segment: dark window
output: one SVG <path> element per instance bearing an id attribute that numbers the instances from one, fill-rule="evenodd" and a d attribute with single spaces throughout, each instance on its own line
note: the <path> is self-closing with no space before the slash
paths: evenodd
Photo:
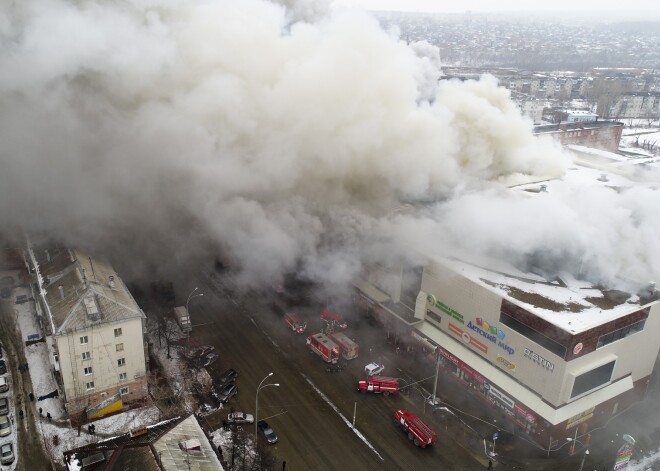
<path id="1" fill-rule="evenodd" d="M 609 363 L 605 364 L 590 371 L 582 374 L 576 377 L 571 394 L 571 399 L 586 392 L 594 389 L 609 382 L 611 378 L 615 362 L 614 360 Z"/>
<path id="2" fill-rule="evenodd" d="M 636 323 L 617 330 L 604 335 L 600 336 L 597 343 L 597 348 L 600 348 L 611 343 L 643 330 L 645 323 L 645 319 Z"/>
<path id="3" fill-rule="evenodd" d="M 507 315 L 508 314 L 501 313 L 500 318 L 500 322 L 515 331 L 524 336 L 553 353 L 562 358 L 564 358 L 566 353 L 566 347 L 565 347 L 528 326 Z"/>
<path id="4" fill-rule="evenodd" d="M 442 319 L 440 315 L 430 310 L 427 310 L 426 315 L 427 318 L 439 324 L 441 323 L 441 319 Z"/>

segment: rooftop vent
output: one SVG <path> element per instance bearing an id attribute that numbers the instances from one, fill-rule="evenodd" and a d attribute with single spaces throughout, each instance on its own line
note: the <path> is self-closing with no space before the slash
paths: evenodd
<path id="1" fill-rule="evenodd" d="M 139 427 L 131 429 L 129 433 L 130 438 L 134 438 L 145 435 L 149 432 L 146 426 L 141 426 L 143 427 Z"/>
<path id="2" fill-rule="evenodd" d="M 194 438 L 179 442 L 179 446 L 182 450 L 187 451 L 201 451 L 201 444 L 199 440 L 195 438 Z"/>
<path id="3" fill-rule="evenodd" d="M 109 281 L 109 285 L 110 289 L 115 289 L 115 284 L 114 277 L 113 275 L 109 275 L 108 279 Z"/>
<path id="4" fill-rule="evenodd" d="M 83 300 L 88 319 L 94 322 L 100 320 L 100 313 L 97 306 L 96 302 L 93 296 L 86 296 Z"/>
<path id="5" fill-rule="evenodd" d="M 61 285 L 59 285 L 58 289 L 59 291 L 60 299 L 63 300 L 65 299 L 64 287 Z"/>
<path id="6" fill-rule="evenodd" d="M 607 174 L 603 173 L 598 179 L 598 181 L 605 182 L 609 181 Z"/>
<path id="7" fill-rule="evenodd" d="M 540 192 L 547 192 L 547 185 L 543 184 L 545 185 L 540 185 Z"/>

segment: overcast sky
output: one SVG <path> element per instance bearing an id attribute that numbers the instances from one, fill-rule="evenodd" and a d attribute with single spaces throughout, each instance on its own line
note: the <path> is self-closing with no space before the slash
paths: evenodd
<path id="1" fill-rule="evenodd" d="M 593 10 L 598 12 L 607 11 L 629 11 L 634 10 L 658 13 L 660 9 L 660 3 L 656 0 L 629 0 L 625 2 L 618 0 L 606 0 L 577 2 L 573 0 L 555 0 L 551 2 L 531 2 L 527 0 L 464 0 L 460 2 L 451 2 L 444 0 L 335 0 L 336 5 L 354 6 L 372 10 L 422 11 L 429 12 L 447 12 L 452 13 L 469 11 L 476 12 L 484 12 L 525 11 L 529 12 L 550 11 L 564 11 Z"/>

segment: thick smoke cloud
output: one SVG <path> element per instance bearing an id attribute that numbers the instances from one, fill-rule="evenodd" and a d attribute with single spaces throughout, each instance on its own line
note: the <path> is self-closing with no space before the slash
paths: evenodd
<path id="1" fill-rule="evenodd" d="M 222 252 L 241 268 L 244 282 L 269 282 L 293 268 L 329 282 L 347 281 L 366 262 L 406 257 L 412 243 L 445 251 L 467 248 L 521 258 L 533 253 L 582 254 L 594 272 L 608 274 L 627 263 L 640 278 L 658 275 L 658 255 L 647 241 L 657 235 L 657 192 L 606 195 L 615 219 L 591 218 L 590 196 L 572 195 L 521 202 L 507 196 L 498 184 L 528 174 L 540 179 L 561 175 L 568 161 L 554 144 L 532 137 L 530 127 L 492 77 L 464 83 L 436 82 L 440 74 L 438 51 L 424 42 L 408 46 L 363 13 L 331 10 L 323 3 L 300 0 L 277 4 L 259 0 L 226 1 L 142 0 L 119 2 L 30 0 L 0 5 L 0 223 L 42 233 L 117 256 L 121 252 L 138 264 L 178 264 L 192 256 Z M 413 203 L 424 210 L 395 211 L 403 203 Z"/>

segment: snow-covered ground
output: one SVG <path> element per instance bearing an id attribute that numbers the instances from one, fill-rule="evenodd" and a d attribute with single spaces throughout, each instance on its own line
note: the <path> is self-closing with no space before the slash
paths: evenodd
<path id="1" fill-rule="evenodd" d="M 159 420 L 159 411 L 154 405 L 132 410 L 108 417 L 94 422 L 96 434 L 90 435 L 86 432 L 87 428 L 83 427 L 79 436 L 78 430 L 70 427 L 68 423 L 49 422 L 42 418 L 38 426 L 47 454 L 54 460 L 63 463 L 63 455 L 64 451 L 106 439 L 111 436 L 119 435 L 127 432 L 134 428 L 155 423 Z"/>
<path id="2" fill-rule="evenodd" d="M 656 465 L 660 462 L 660 448 L 655 453 L 639 461 L 631 461 L 627 469 L 630 471 L 652 471 L 653 469 L 657 469 Z"/>

